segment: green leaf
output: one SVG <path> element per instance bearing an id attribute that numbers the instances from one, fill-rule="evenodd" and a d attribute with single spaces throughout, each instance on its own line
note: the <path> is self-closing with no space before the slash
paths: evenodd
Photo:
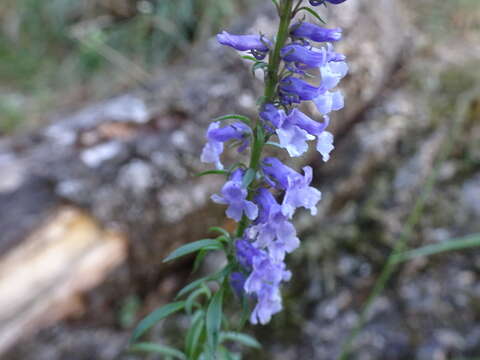
<path id="1" fill-rule="evenodd" d="M 310 8 L 306 7 L 302 7 L 298 9 L 298 13 L 299 12 L 303 10 L 303 11 L 307 11 L 309 13 L 317 19 L 324 24 L 326 24 L 326 23 L 315 11 Z"/>
<path id="2" fill-rule="evenodd" d="M 280 149 L 284 149 L 279 143 L 270 141 L 267 141 L 266 144 L 272 146 L 273 146 Z"/>
<path id="3" fill-rule="evenodd" d="M 228 176 L 229 172 L 224 170 L 209 170 L 205 171 L 195 174 L 196 177 L 200 177 L 202 176 L 215 174 Z"/>
<path id="4" fill-rule="evenodd" d="M 208 249 L 203 249 L 198 252 L 195 258 L 192 269 L 192 273 L 194 273 L 197 271 L 206 255 L 208 253 L 209 249 L 207 248 Z"/>
<path id="5" fill-rule="evenodd" d="M 203 283 L 201 288 L 198 289 L 192 292 L 188 297 L 185 303 L 185 307 L 186 311 L 190 314 L 195 301 L 199 296 L 204 295 L 209 299 L 211 296 L 211 292 L 209 288 Z"/>
<path id="6" fill-rule="evenodd" d="M 207 276 L 194 281 L 186 286 L 180 290 L 176 296 L 176 300 L 177 299 L 188 293 L 193 290 L 197 287 L 202 285 L 202 283 L 210 281 L 216 280 L 226 275 L 231 271 L 232 267 L 231 265 L 228 265 L 216 273 Z"/>
<path id="7" fill-rule="evenodd" d="M 221 234 L 227 237 L 228 238 L 230 238 L 230 233 L 226 230 L 220 227 L 211 227 L 207 230 L 210 232 L 216 232 Z"/>
<path id="8" fill-rule="evenodd" d="M 133 342 L 139 338 L 152 327 L 161 320 L 178 311 L 184 308 L 185 302 L 183 301 L 178 301 L 173 303 L 170 303 L 157 309 L 144 318 L 133 331 L 131 339 L 131 342 Z"/>
<path id="9" fill-rule="evenodd" d="M 442 243 L 429 245 L 415 249 L 403 252 L 395 255 L 393 261 L 396 263 L 407 261 L 419 257 L 423 257 L 437 254 L 449 251 L 462 250 L 467 248 L 476 247 L 480 246 L 480 234 L 473 234 L 462 238 L 454 239 Z"/>
<path id="10" fill-rule="evenodd" d="M 251 127 L 251 120 L 247 117 L 242 115 L 234 114 L 228 114 L 214 119 L 214 121 L 223 121 L 231 119 L 239 120 Z"/>
<path id="11" fill-rule="evenodd" d="M 237 342 L 249 347 L 260 349 L 261 345 L 256 339 L 251 336 L 247 334 L 236 332 L 223 332 L 221 333 L 220 334 L 220 344 L 224 341 L 232 341 Z"/>
<path id="12" fill-rule="evenodd" d="M 196 360 L 201 352 L 202 348 L 198 346 L 201 338 L 204 333 L 205 327 L 204 313 L 201 309 L 194 314 L 192 320 L 191 325 L 187 333 L 185 341 L 186 352 L 189 360 Z"/>
<path id="13" fill-rule="evenodd" d="M 213 239 L 203 239 L 193 242 L 189 243 L 175 250 L 168 256 L 162 262 L 167 262 L 172 260 L 192 253 L 208 247 L 210 250 L 214 250 L 224 248 L 221 242 L 217 240 Z"/>
<path id="14" fill-rule="evenodd" d="M 223 285 L 215 294 L 212 298 L 209 305 L 207 309 L 206 318 L 207 341 L 209 350 L 214 355 L 218 346 L 219 336 L 222 319 L 222 307 L 224 291 Z"/>
<path id="15" fill-rule="evenodd" d="M 182 360 L 188 360 L 184 353 L 174 348 L 168 346 L 152 343 L 147 342 L 143 342 L 130 346 L 128 350 L 130 352 L 139 352 L 156 353 Z"/>
<path id="16" fill-rule="evenodd" d="M 256 62 L 257 60 L 255 57 L 247 55 L 243 56 L 241 56 L 242 59 L 249 60 Z"/>
<path id="17" fill-rule="evenodd" d="M 246 172 L 242 180 L 242 185 L 244 188 L 248 188 L 248 187 L 252 182 L 255 179 L 256 173 L 255 169 L 249 168 Z"/>

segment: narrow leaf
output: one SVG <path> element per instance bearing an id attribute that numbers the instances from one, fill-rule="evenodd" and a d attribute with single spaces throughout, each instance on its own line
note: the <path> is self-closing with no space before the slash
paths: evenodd
<path id="1" fill-rule="evenodd" d="M 224 341 L 232 341 L 240 343 L 246 346 L 259 349 L 261 345 L 256 339 L 251 336 L 247 334 L 236 332 L 222 332 L 220 335 L 220 344 Z"/>
<path id="2" fill-rule="evenodd" d="M 175 250 L 168 256 L 162 262 L 167 262 L 172 260 L 189 254 L 200 250 L 207 247 L 215 249 L 217 248 L 220 249 L 224 246 L 218 240 L 212 239 L 204 239 L 189 243 Z"/>
<path id="3" fill-rule="evenodd" d="M 211 227 L 207 230 L 210 232 L 216 232 L 221 234 L 227 237 L 228 238 L 230 238 L 230 233 L 226 230 L 220 227 Z"/>
<path id="4" fill-rule="evenodd" d="M 298 9 L 298 13 L 299 12 L 303 10 L 303 11 L 307 11 L 309 13 L 317 19 L 324 24 L 326 24 L 326 23 L 315 11 L 310 8 L 306 7 L 302 7 Z"/>
<path id="5" fill-rule="evenodd" d="M 239 120 L 243 122 L 249 126 L 251 126 L 251 120 L 247 117 L 242 115 L 234 114 L 230 114 L 228 115 L 224 115 L 213 120 L 216 121 L 222 121 L 232 119 Z"/>
<path id="6" fill-rule="evenodd" d="M 204 327 L 205 323 L 204 316 L 205 315 L 203 311 L 199 309 L 193 316 L 192 320 L 191 325 L 187 333 L 185 341 L 186 352 L 189 359 L 193 360 L 197 359 L 201 349 L 198 345 L 199 345 L 199 341 L 204 331 Z"/>
<path id="7" fill-rule="evenodd" d="M 187 312 L 187 313 L 191 313 L 194 303 L 199 296 L 204 295 L 209 299 L 211 296 L 211 292 L 209 288 L 204 284 L 201 285 L 204 285 L 200 288 L 192 292 L 187 299 L 185 303 L 185 308 Z"/>
<path id="8" fill-rule="evenodd" d="M 170 303 L 157 309 L 144 318 L 138 325 L 132 333 L 131 342 L 135 341 L 139 338 L 152 327 L 161 320 L 178 311 L 184 308 L 185 302 L 183 301 L 176 301 L 178 302 Z"/>
<path id="9" fill-rule="evenodd" d="M 138 352 L 155 353 L 160 354 L 182 360 L 186 360 L 187 358 L 184 353 L 174 348 L 167 346 L 154 343 L 144 342 L 133 345 L 129 347 L 128 351 L 133 352 Z"/>
<path id="10" fill-rule="evenodd" d="M 467 248 L 476 247 L 480 246 L 480 234 L 474 234 L 462 238 L 454 239 L 447 241 L 442 243 L 429 245 L 397 254 L 394 258 L 394 262 L 397 263 L 406 261 L 411 260 L 418 257 L 423 257 L 437 254 L 449 251 L 462 250 Z"/>
<path id="11" fill-rule="evenodd" d="M 209 305 L 207 309 L 206 318 L 207 341 L 210 351 L 214 354 L 218 346 L 218 342 L 222 318 L 222 308 L 224 289 L 222 286 L 215 294 L 212 298 Z"/>
<path id="12" fill-rule="evenodd" d="M 186 286 L 180 290 L 176 296 L 176 300 L 177 299 L 188 293 L 193 290 L 197 287 L 202 285 L 202 283 L 219 279 L 226 275 L 231 271 L 232 267 L 231 265 L 228 265 L 216 273 L 207 276 L 194 281 Z"/>
<path id="13" fill-rule="evenodd" d="M 240 57 L 243 59 L 248 60 L 256 62 L 258 60 L 255 57 L 247 55 L 243 56 Z"/>
<path id="14" fill-rule="evenodd" d="M 202 176 L 214 174 L 223 175 L 227 175 L 229 174 L 228 171 L 222 170 L 209 170 L 205 171 L 195 174 L 196 177 L 200 177 Z"/>

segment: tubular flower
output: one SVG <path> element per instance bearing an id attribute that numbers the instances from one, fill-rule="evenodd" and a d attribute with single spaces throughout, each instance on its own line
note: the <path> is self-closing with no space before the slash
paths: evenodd
<path id="1" fill-rule="evenodd" d="M 244 188 L 242 183 L 243 173 L 242 169 L 237 169 L 232 175 L 229 181 L 226 182 L 221 191 L 221 195 L 214 194 L 211 198 L 216 203 L 228 205 L 226 212 L 226 215 L 230 218 L 239 221 L 244 213 L 250 220 L 254 220 L 258 214 L 258 207 L 252 202 L 246 199 L 247 197 L 247 189 Z"/>
<path id="2" fill-rule="evenodd" d="M 201 158 L 201 162 L 214 163 L 217 169 L 223 169 L 223 165 L 220 160 L 220 157 L 224 149 L 223 143 L 232 140 L 241 140 L 241 145 L 238 151 L 243 151 L 249 144 L 249 137 L 251 133 L 251 129 L 246 125 L 242 123 L 235 123 L 224 127 L 220 127 L 220 122 L 212 122 L 209 127 L 206 134 L 207 140 L 208 140 L 202 151 Z"/>
<path id="3" fill-rule="evenodd" d="M 334 28 L 330 29 L 319 26 L 311 23 L 305 22 L 298 22 L 291 27 L 290 34 L 296 37 L 302 38 L 306 38 L 316 42 L 324 42 L 337 41 L 341 39 L 342 35 L 342 30 L 339 28 Z"/>

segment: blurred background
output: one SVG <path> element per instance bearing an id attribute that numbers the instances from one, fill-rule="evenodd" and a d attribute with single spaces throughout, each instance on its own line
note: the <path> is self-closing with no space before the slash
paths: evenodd
<path id="1" fill-rule="evenodd" d="M 198 158 L 209 120 L 231 112 L 254 116 L 262 87 L 260 73 L 252 77 L 247 64 L 233 51 L 219 47 L 212 36 L 219 31 L 274 33 L 276 18 L 270 1 L 242 0 L 49 0 L 2 0 L 0 10 L 0 358 L 9 360 L 112 359 L 146 358 L 124 352 L 131 330 L 144 315 L 170 300 L 189 281 L 220 266 L 222 259 L 212 255 L 196 275 L 190 273 L 193 258 L 165 265 L 161 260 L 178 245 L 208 236 L 205 231 L 210 225 L 234 226 L 223 218 L 223 208 L 209 203 L 209 196 L 221 186 L 221 179 L 194 178 L 193 174 L 204 169 Z M 341 84 L 347 99 L 346 108 L 333 117 L 336 150 L 327 165 L 321 162 L 314 151 L 291 166 L 313 165 L 317 186 L 324 194 L 317 217 L 301 213 L 296 220 L 303 244 L 288 260 L 294 276 L 285 289 L 285 310 L 267 326 L 247 329 L 265 346 L 261 352 L 243 351 L 246 359 L 337 359 L 346 344 L 374 287 L 380 291 L 371 300 L 357 337 L 351 343 L 351 359 L 480 360 L 480 253 L 475 246 L 480 243 L 480 2 L 476 0 L 383 0 L 375 2 L 348 0 L 345 4 L 319 10 L 330 26 L 342 26 L 345 35 L 337 48 L 348 56 L 351 73 Z M 151 340 L 180 347 L 188 320 L 180 315 L 160 325 L 150 335 Z M 392 250 L 408 251 L 405 261 L 388 267 L 392 272 L 385 285 L 378 282 Z"/>

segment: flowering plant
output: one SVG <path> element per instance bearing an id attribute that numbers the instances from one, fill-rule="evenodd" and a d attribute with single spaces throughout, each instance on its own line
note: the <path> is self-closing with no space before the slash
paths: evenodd
<path id="1" fill-rule="evenodd" d="M 276 39 L 270 39 L 263 35 L 234 35 L 225 31 L 217 35 L 218 43 L 249 54 L 242 57 L 253 62 L 252 69 L 264 71 L 265 91 L 259 102 L 259 117 L 255 121 L 241 115 L 229 115 L 218 118 L 210 124 L 206 133 L 207 141 L 201 155 L 202 162 L 214 164 L 215 168 L 199 175 L 218 174 L 226 176 L 226 181 L 219 193 L 212 196 L 214 202 L 226 206 L 226 216 L 239 224 L 234 235 L 219 227 L 212 228 L 219 236 L 213 239 L 203 239 L 180 247 L 164 260 L 169 261 L 188 254 L 197 253 L 195 264 L 199 264 L 208 252 L 222 250 L 225 254 L 228 263 L 218 272 L 192 282 L 179 292 L 177 298 L 182 299 L 160 308 L 145 318 L 134 331 L 132 339 L 136 341 L 158 321 L 182 309 L 193 316 L 187 333 L 184 351 L 153 343 L 137 343 L 132 345 L 132 349 L 158 352 L 178 359 L 193 359 L 240 358 L 223 344 L 227 341 L 237 341 L 248 346 L 259 346 L 256 340 L 245 334 L 234 331 L 223 310 L 223 305 L 228 295 L 238 299 L 244 313 L 237 328 L 242 328 L 247 317 L 252 324 L 267 324 L 282 308 L 281 285 L 292 277 L 285 263 L 285 255 L 295 250 L 300 244 L 292 219 L 297 208 L 306 208 L 315 216 L 317 203 L 321 198 L 321 192 L 311 186 L 313 168 L 305 166 L 300 174 L 274 157 L 265 157 L 262 152 L 267 145 L 283 149 L 292 157 L 302 156 L 308 149 L 309 141 L 316 141 L 316 148 L 324 161 L 328 161 L 333 148 L 333 135 L 326 130 L 330 122 L 329 114 L 344 107 L 343 93 L 335 89 L 348 70 L 344 55 L 335 52 L 332 43 L 341 40 L 342 32 L 340 28 L 326 28 L 298 17 L 303 11 L 322 21 L 312 7 L 330 4 L 338 4 L 346 0 L 309 0 L 310 8 L 301 0 L 272 0 L 280 17 Z M 222 162 L 221 157 L 226 144 L 236 146 L 239 153 L 249 152 L 249 165 L 238 162 L 227 167 Z M 299 110 L 300 103 L 312 101 L 322 118 L 320 123 Z M 207 285 L 213 282 L 218 283 L 215 292 Z"/>

